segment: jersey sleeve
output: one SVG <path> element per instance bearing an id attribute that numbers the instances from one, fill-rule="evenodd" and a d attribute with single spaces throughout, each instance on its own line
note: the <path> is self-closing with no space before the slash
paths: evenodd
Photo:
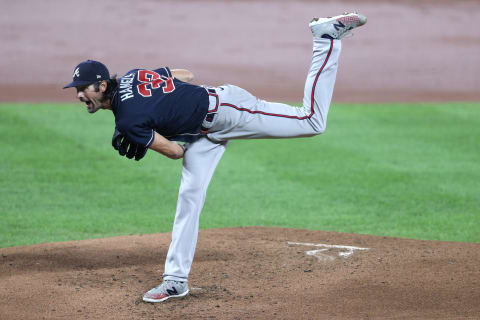
<path id="1" fill-rule="evenodd" d="M 127 139 L 131 141 L 146 147 L 148 148 L 153 143 L 154 137 L 154 130 L 145 125 L 139 125 L 137 124 L 133 125 L 129 125 L 118 123 L 116 128 L 123 134 L 124 134 Z"/>
<path id="2" fill-rule="evenodd" d="M 159 74 L 167 77 L 172 77 L 172 75 L 171 71 L 169 67 L 161 67 L 163 68 L 155 69 L 154 71 Z"/>

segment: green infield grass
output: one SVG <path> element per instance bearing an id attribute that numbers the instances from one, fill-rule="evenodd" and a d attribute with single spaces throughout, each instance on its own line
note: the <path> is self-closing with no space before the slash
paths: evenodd
<path id="1" fill-rule="evenodd" d="M 232 141 L 219 165 L 211 183 L 201 218 L 201 228 L 219 228 L 239 226 L 274 226 L 422 239 L 480 242 L 480 104 L 470 103 L 435 104 L 333 105 L 330 112 L 327 131 L 322 136 L 301 139 Z M 170 232 L 175 214 L 176 200 L 181 174 L 181 160 L 170 160 L 152 151 L 140 162 L 120 157 L 110 145 L 115 121 L 110 111 L 102 111 L 90 116 L 80 104 L 51 105 L 3 104 L 0 108 L 0 144 L 2 159 L 0 166 L 0 247 L 121 235 Z"/>

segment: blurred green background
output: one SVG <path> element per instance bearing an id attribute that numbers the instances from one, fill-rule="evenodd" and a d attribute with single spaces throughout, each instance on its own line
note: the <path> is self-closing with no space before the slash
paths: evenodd
<path id="1" fill-rule="evenodd" d="M 326 132 L 321 136 L 305 139 L 232 141 L 218 167 L 210 186 L 201 219 L 201 228 L 218 228 L 238 226 L 274 226 L 436 240 L 480 242 L 480 103 L 445 103 L 441 104 L 385 104 L 381 105 L 337 104 L 332 106 Z M 90 116 L 80 104 L 1 104 L 0 109 L 0 143 L 2 158 L 0 166 L 0 247 L 121 235 L 170 232 L 174 218 L 177 194 L 181 175 L 181 160 L 172 161 L 150 150 L 140 163 L 120 157 L 110 145 L 114 124 L 113 114 L 104 110 Z"/>

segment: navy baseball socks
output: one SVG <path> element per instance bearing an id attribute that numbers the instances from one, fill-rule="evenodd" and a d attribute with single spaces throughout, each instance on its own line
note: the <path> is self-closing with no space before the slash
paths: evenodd
<path id="1" fill-rule="evenodd" d="M 365 16 L 358 13 L 345 13 L 342 15 L 332 17 L 322 18 L 314 18 L 309 24 L 312 33 L 315 38 L 340 39 L 347 37 L 353 34 L 349 31 L 355 28 L 363 25 L 367 22 L 367 18 Z"/>
<path id="2" fill-rule="evenodd" d="M 164 280 L 162 284 L 148 291 L 143 297 L 143 301 L 155 303 L 156 302 L 162 302 L 170 298 L 175 298 L 182 297 L 186 296 L 189 292 L 188 286 L 188 282 L 186 281 Z"/>

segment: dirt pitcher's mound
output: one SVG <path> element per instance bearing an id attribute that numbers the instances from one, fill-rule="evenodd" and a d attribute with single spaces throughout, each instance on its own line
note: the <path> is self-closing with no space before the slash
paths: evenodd
<path id="1" fill-rule="evenodd" d="M 165 316 L 170 319 L 197 319 L 201 318 L 247 319 L 404 318 L 410 319 L 445 318 L 480 318 L 480 244 L 422 241 L 289 229 L 252 227 L 201 231 L 195 260 L 190 277 L 190 295 L 183 299 L 172 299 L 164 303 L 154 304 L 141 302 L 142 294 L 160 282 L 171 234 L 146 235 L 48 244 L 0 249 L 0 319 L 159 319 Z"/>

